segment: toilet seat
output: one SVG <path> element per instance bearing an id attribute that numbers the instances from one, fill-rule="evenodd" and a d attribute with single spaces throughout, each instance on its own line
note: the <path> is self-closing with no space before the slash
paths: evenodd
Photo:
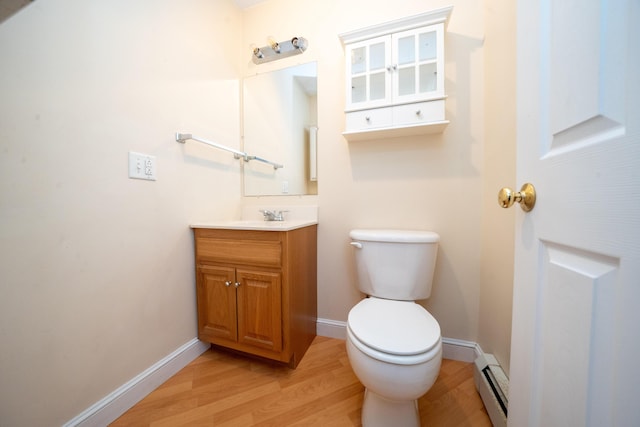
<path id="1" fill-rule="evenodd" d="M 410 301 L 400 301 L 380 299 L 371 297 L 363 300 L 353 307 L 348 316 L 347 331 L 355 346 L 365 353 L 377 359 L 391 363 L 404 364 L 410 364 L 421 363 L 430 359 L 439 352 L 441 343 L 440 328 L 437 322 L 429 312 L 420 305 Z"/>

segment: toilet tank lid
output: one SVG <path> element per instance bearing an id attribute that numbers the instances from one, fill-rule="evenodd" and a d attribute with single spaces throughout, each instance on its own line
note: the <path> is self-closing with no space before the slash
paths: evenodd
<path id="1" fill-rule="evenodd" d="M 440 238 L 438 234 L 432 231 L 416 230 L 379 229 L 355 229 L 350 232 L 351 239 L 361 241 L 391 242 L 404 243 L 433 243 L 438 242 Z"/>

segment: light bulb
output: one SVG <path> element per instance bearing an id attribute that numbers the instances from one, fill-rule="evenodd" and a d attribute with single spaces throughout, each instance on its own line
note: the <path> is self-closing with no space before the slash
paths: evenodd
<path id="1" fill-rule="evenodd" d="M 275 39 L 271 36 L 268 37 L 268 42 L 271 47 L 276 53 L 280 53 L 280 48 L 279 43 L 275 41 Z"/>
<path id="2" fill-rule="evenodd" d="M 253 55 L 260 59 L 262 59 L 264 56 L 263 52 L 254 44 L 251 44 L 250 49 L 251 47 Z"/>

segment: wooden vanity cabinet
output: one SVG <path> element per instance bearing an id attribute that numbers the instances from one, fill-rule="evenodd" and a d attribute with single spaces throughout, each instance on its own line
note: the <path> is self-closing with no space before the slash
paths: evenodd
<path id="1" fill-rule="evenodd" d="M 271 231 L 195 228 L 196 277 L 199 339 L 239 351 L 287 363 L 293 368 L 297 365 L 315 336 L 317 316 L 317 249 L 317 226 L 313 225 L 288 231 Z"/>

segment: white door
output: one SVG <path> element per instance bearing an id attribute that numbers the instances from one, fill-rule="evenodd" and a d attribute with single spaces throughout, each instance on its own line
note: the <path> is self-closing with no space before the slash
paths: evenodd
<path id="1" fill-rule="evenodd" d="M 538 426 L 640 426 L 640 0 L 520 0 L 518 4 L 517 37 L 517 108 L 517 187 L 530 181 L 537 190 L 536 208 L 527 214 L 517 207 L 512 348 L 508 421 L 511 427 Z"/>

